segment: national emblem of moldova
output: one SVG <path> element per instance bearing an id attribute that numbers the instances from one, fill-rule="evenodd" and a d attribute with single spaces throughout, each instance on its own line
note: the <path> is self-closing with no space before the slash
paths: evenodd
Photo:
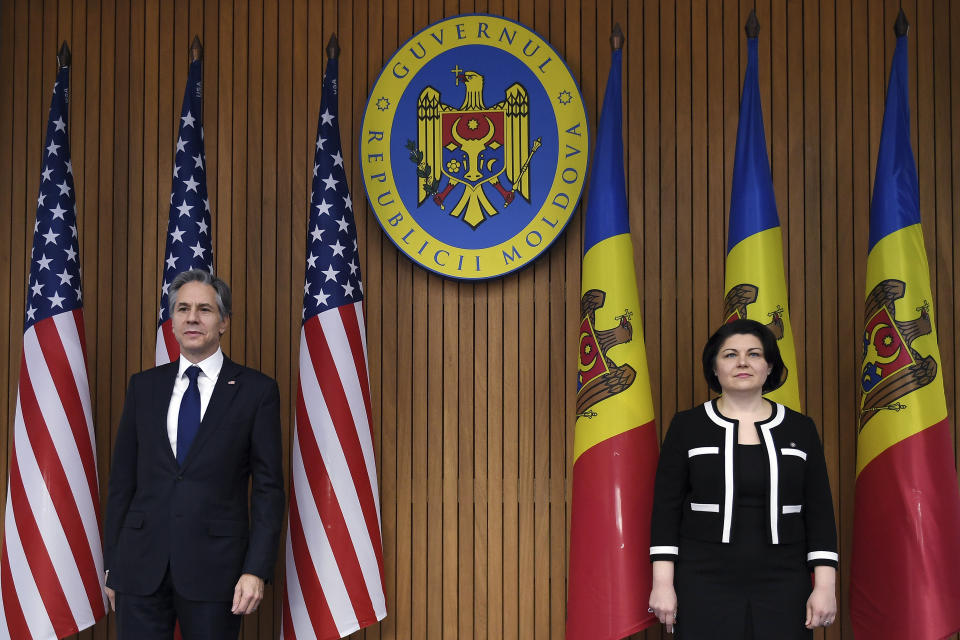
<path id="1" fill-rule="evenodd" d="M 432 271 L 458 279 L 482 279 L 501 276 L 522 267 L 541 255 L 564 230 L 580 198 L 587 164 L 588 137 L 585 108 L 576 83 L 561 57 L 539 35 L 517 23 L 491 15 L 464 15 L 437 22 L 417 34 L 394 54 L 375 84 L 366 107 L 361 136 L 361 159 L 367 195 L 379 223 L 397 247 L 415 262 Z"/>

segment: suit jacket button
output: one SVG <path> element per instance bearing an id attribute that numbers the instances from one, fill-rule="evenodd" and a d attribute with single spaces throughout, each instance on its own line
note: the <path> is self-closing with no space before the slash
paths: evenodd
<path id="1" fill-rule="evenodd" d="M 182 474 L 178 474 L 176 477 L 177 482 L 178 481 L 181 481 L 183 479 L 183 475 Z"/>

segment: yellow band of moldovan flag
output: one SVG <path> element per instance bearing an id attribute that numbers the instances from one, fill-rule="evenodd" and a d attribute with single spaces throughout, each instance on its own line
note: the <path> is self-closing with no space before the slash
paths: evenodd
<path id="1" fill-rule="evenodd" d="M 748 36 L 748 58 L 741 101 L 732 180 L 725 279 L 724 322 L 746 318 L 765 324 L 775 336 L 787 374 L 785 383 L 766 397 L 800 412 L 797 358 L 793 340 L 784 267 L 781 232 L 766 145 L 758 77 L 758 40 Z"/>
<path id="2" fill-rule="evenodd" d="M 602 239 L 585 253 L 583 260 L 580 347 L 578 379 L 597 380 L 590 375 L 615 369 L 633 381 L 621 391 L 607 383 L 603 399 L 578 412 L 575 431 L 574 462 L 589 448 L 604 440 L 654 420 L 654 408 L 651 393 L 634 261 L 632 240 L 629 232 Z M 629 324 L 631 334 L 628 340 L 625 331 Z"/>
<path id="3" fill-rule="evenodd" d="M 857 450 L 857 475 L 871 461 L 889 447 L 946 418 L 947 414 L 927 258 L 920 224 L 912 224 L 882 237 L 871 250 L 868 258 L 866 284 L 869 311 L 871 298 L 878 299 L 879 305 L 893 305 L 894 311 L 892 319 L 885 307 L 878 309 L 873 323 L 868 317 L 863 339 L 864 353 L 864 367 L 861 378 L 861 392 L 865 392 L 871 383 L 871 376 L 879 376 L 886 368 L 891 375 L 919 361 L 933 362 L 935 367 L 927 365 L 925 369 L 934 372 L 934 377 L 901 397 L 893 397 L 877 406 L 870 405 L 870 392 L 864 393 Z"/>
<path id="4" fill-rule="evenodd" d="M 786 381 L 781 387 L 767 394 L 767 398 L 799 411 L 800 407 L 796 352 L 790 319 L 782 250 L 781 227 L 776 226 L 744 238 L 729 251 L 726 262 L 725 281 L 725 322 L 734 316 L 750 318 L 768 326 L 778 339 L 777 344 L 787 371 Z"/>

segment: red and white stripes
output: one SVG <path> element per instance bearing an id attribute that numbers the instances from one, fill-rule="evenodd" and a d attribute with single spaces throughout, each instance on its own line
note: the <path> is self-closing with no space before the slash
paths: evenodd
<path id="1" fill-rule="evenodd" d="M 0 618 L 0 638 L 60 638 L 90 626 L 106 612 L 102 581 L 103 565 L 99 533 L 100 517 L 93 428 L 80 309 L 47 318 L 26 329 L 24 336 L 5 516 L 5 533 L 0 564 L 0 590 L 3 614 Z"/>
<path id="2" fill-rule="evenodd" d="M 155 353 L 155 362 L 156 366 L 166 364 L 178 358 L 180 353 L 179 346 L 173 333 L 172 324 L 172 320 L 166 320 L 157 329 Z"/>
<path id="3" fill-rule="evenodd" d="M 386 617 L 378 489 L 370 420 L 371 416 L 362 302 L 331 309 L 307 320 L 302 328 L 296 422 L 293 451 L 289 523 L 286 548 L 286 594 L 283 613 L 283 637 L 289 640 L 296 638 L 339 638 Z"/>

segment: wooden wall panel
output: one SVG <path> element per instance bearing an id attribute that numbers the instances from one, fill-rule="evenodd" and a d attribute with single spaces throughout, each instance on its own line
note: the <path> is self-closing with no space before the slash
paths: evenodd
<path id="1" fill-rule="evenodd" d="M 356 638 L 561 638 L 564 627 L 580 263 L 583 206 L 556 245 L 533 266 L 502 279 L 471 284 L 444 280 L 410 263 L 382 234 L 365 201 L 356 155 L 366 96 L 387 58 L 417 30 L 455 13 L 490 12 L 521 21 L 544 35 L 566 59 L 583 92 L 594 134 L 610 61 L 608 34 L 616 22 L 626 31 L 623 104 L 628 193 L 647 349 L 661 434 L 674 412 L 708 397 L 698 364 L 702 343 L 721 318 L 726 225 L 740 94 L 747 53 L 742 27 L 753 5 L 760 18 L 760 85 L 773 180 L 782 224 L 803 403 L 822 430 L 840 528 L 842 623 L 816 637 L 853 638 L 847 609 L 856 446 L 855 435 L 869 207 L 897 11 L 902 4 L 911 22 L 910 56 L 912 131 L 950 417 L 955 425 L 960 401 L 959 222 L 954 214 L 960 199 L 960 10 L 934 0 L 676 0 L 366 0 L 175 0 L 12 1 L 0 5 L 0 301 L 0 417 L 0 475 L 6 476 L 16 392 L 29 251 L 55 51 L 67 39 L 73 51 L 70 127 L 77 191 L 89 367 L 103 496 L 114 432 L 128 375 L 153 363 L 157 297 L 179 110 L 193 34 L 205 45 L 204 122 L 216 268 L 234 287 L 237 314 L 224 348 L 233 356 L 276 377 L 281 385 L 285 454 L 289 456 L 296 388 L 307 205 L 326 41 L 335 32 L 340 39 L 340 123 L 356 214 L 365 285 L 375 445 L 378 454 L 389 617 Z M 266 639 L 278 636 L 281 591 L 273 584 L 260 611 L 244 622 L 243 639 Z M 112 617 L 77 637 L 98 640 L 115 637 Z M 656 627 L 635 638 L 664 638 Z"/>

